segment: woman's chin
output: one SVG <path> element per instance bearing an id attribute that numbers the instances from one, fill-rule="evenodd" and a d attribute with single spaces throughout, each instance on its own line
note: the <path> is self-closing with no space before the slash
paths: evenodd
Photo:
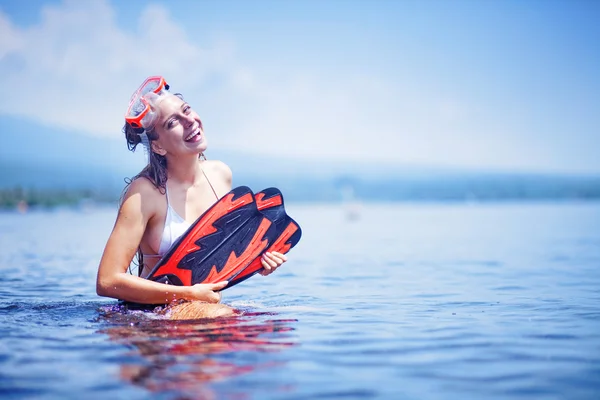
<path id="1" fill-rule="evenodd" d="M 201 153 L 205 151 L 208 147 L 208 142 L 207 144 L 206 138 L 203 137 L 201 140 L 195 143 L 186 143 L 188 149 L 194 152 Z"/>

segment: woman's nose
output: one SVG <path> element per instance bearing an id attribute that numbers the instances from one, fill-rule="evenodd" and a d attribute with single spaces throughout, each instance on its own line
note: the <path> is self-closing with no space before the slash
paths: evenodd
<path id="1" fill-rule="evenodd" d="M 186 127 L 192 127 L 195 122 L 195 121 L 192 115 L 190 114 L 186 115 L 184 115 L 184 119 Z"/>

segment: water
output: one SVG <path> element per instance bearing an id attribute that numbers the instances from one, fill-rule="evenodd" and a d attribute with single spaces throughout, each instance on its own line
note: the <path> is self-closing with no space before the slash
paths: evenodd
<path id="1" fill-rule="evenodd" d="M 142 312 L 124 314 L 115 309 L 116 301 L 95 296 L 95 271 L 115 216 L 115 209 L 0 214 L 0 395 L 4 398 L 152 398 L 263 399 L 363 398 L 406 399 L 477 398 L 596 399 L 600 393 L 600 203 L 410 204 L 364 205 L 357 220 L 348 219 L 340 206 L 288 204 L 289 213 L 303 225 L 304 237 L 289 255 L 289 262 L 270 277 L 257 276 L 224 292 L 224 302 L 245 312 L 241 316 L 227 319 L 173 322 Z"/>

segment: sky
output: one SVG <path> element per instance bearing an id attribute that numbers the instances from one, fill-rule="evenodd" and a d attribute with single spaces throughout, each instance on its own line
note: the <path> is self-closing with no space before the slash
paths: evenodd
<path id="1" fill-rule="evenodd" d="M 334 163 L 362 162 L 385 166 L 428 165 L 538 172 L 600 173 L 600 11 L 600 2 L 592 0 L 418 1 L 289 0 L 283 1 L 216 1 L 0 0 L 0 82 L 6 93 L 0 97 L 0 140 L 7 131 L 18 131 L 21 120 L 72 134 L 124 141 L 122 132 L 123 116 L 132 93 L 148 75 L 164 75 L 173 90 L 182 94 L 202 117 L 210 147 L 256 157 L 275 156 L 303 164 L 325 160 Z"/>

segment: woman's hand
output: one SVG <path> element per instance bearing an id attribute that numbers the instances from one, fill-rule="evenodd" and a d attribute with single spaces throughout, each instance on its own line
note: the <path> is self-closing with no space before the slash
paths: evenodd
<path id="1" fill-rule="evenodd" d="M 262 257 L 261 261 L 263 268 L 259 273 L 264 276 L 271 274 L 273 272 L 285 262 L 287 261 L 287 257 L 283 254 L 276 252 L 266 252 Z"/>
<path id="2" fill-rule="evenodd" d="M 189 300 L 197 300 L 204 301 L 210 303 L 219 303 L 221 299 L 221 293 L 217 292 L 227 286 L 228 281 L 221 281 L 221 282 L 210 284 L 196 284 L 190 287 L 190 293 Z"/>

